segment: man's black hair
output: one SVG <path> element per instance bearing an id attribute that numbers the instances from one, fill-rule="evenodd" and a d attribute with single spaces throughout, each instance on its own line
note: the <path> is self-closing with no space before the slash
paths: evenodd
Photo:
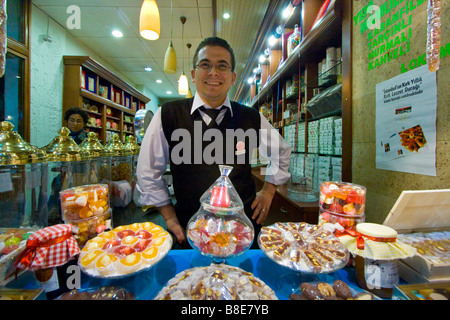
<path id="1" fill-rule="evenodd" d="M 193 64 L 194 70 L 196 67 L 199 51 L 206 46 L 219 46 L 224 48 L 228 51 L 230 52 L 231 58 L 231 66 L 233 73 L 235 69 L 235 57 L 233 49 L 231 47 L 227 41 L 221 38 L 217 37 L 209 37 L 202 40 L 202 41 L 197 48 L 194 55 L 193 60 Z"/>

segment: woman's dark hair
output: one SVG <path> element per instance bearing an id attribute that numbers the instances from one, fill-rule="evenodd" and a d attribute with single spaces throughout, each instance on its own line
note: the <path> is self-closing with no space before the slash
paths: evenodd
<path id="1" fill-rule="evenodd" d="M 227 41 L 221 38 L 217 37 L 208 37 L 203 40 L 199 45 L 196 50 L 193 59 L 193 64 L 194 70 L 196 67 L 199 51 L 206 46 L 219 46 L 224 48 L 228 51 L 230 52 L 231 58 L 231 66 L 233 73 L 235 69 L 235 57 L 233 49 L 231 47 Z"/>
<path id="2" fill-rule="evenodd" d="M 88 123 L 89 118 L 88 113 L 84 110 L 78 107 L 71 107 L 73 108 L 69 108 L 65 113 L 64 118 L 65 121 L 68 121 L 71 115 L 75 114 L 79 114 L 83 119 L 84 123 L 84 125 L 87 125 Z"/>

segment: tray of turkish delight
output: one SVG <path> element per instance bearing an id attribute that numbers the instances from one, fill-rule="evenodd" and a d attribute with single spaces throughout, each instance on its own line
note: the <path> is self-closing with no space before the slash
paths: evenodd
<path id="1" fill-rule="evenodd" d="M 303 222 L 298 223 L 290 222 L 283 223 L 278 222 L 272 225 L 263 227 L 258 237 L 258 244 L 262 251 L 272 260 L 278 264 L 286 267 L 295 271 L 314 274 L 335 272 L 345 266 L 348 262 L 350 255 L 346 247 L 337 239 L 333 233 L 318 225 L 314 225 Z"/>
<path id="2" fill-rule="evenodd" d="M 210 266 L 202 267 L 197 267 L 182 271 L 169 281 L 165 287 L 161 290 L 155 298 L 155 300 L 278 300 L 273 290 L 266 284 L 251 273 L 237 267 L 231 266 L 224 264 L 211 264 Z"/>
<path id="3" fill-rule="evenodd" d="M 122 278 L 149 269 L 165 257 L 171 248 L 172 244 L 172 236 L 165 230 L 161 227 L 151 222 L 143 222 L 120 226 L 110 231 L 102 232 L 96 237 L 88 241 L 79 256 L 78 263 L 82 271 L 90 276 L 100 278 Z"/>

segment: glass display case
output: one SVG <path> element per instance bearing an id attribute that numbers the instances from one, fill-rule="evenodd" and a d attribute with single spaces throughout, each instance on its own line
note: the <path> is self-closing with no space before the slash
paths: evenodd
<path id="1" fill-rule="evenodd" d="M 7 121 L 2 121 L 0 126 L 0 227 L 17 228 L 27 226 L 33 226 L 44 227 L 47 223 L 48 208 L 47 207 L 47 173 L 46 152 L 26 142 L 17 132 L 13 131 L 14 125 Z"/>

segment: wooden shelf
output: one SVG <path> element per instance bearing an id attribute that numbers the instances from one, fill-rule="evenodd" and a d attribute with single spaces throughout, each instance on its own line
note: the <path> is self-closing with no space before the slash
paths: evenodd
<path id="1" fill-rule="evenodd" d="M 119 133 L 120 138 L 123 142 L 126 134 L 134 134 L 134 117 L 137 110 L 144 109 L 146 104 L 150 99 L 121 79 L 115 74 L 88 56 L 63 56 L 64 66 L 63 107 L 63 116 L 67 109 L 76 106 L 83 108 L 85 104 L 94 105 L 98 112 L 86 110 L 89 115 L 101 120 L 101 126 L 87 126 L 88 129 L 99 131 L 99 139 L 105 145 L 109 136 L 109 132 L 115 132 Z M 117 124 L 118 129 L 107 128 L 107 122 L 113 122 Z M 133 127 L 133 130 L 123 130 L 124 123 Z M 111 99 L 116 97 L 119 104 Z M 130 121 L 125 121 L 125 117 L 129 118 Z"/>
<path id="2" fill-rule="evenodd" d="M 288 57 L 284 52 L 286 48 L 282 41 L 285 35 L 278 39 L 278 43 L 271 49 L 269 69 L 273 71 L 266 82 L 238 87 L 237 94 L 234 99 L 238 101 L 246 101 L 249 106 L 262 111 L 285 138 L 289 137 L 292 144 L 297 141 L 301 142 L 292 153 L 293 157 L 305 157 L 295 170 L 302 176 L 308 176 L 307 166 L 312 167 L 308 155 L 340 158 L 341 166 L 341 180 L 352 182 L 352 148 L 351 49 L 352 0 L 336 0 L 313 29 L 312 27 L 321 6 L 324 0 L 303 0 L 301 6 L 297 7 L 295 13 L 286 21 L 279 21 L 286 35 L 290 32 L 294 24 L 300 24 L 302 31 L 302 40 Z M 321 142 L 316 135 L 313 141 L 309 140 L 308 132 L 317 124 L 311 122 L 331 117 L 340 117 L 342 125 L 341 145 L 332 144 L 325 139 Z M 336 61 L 336 65 L 323 74 L 339 74 L 334 81 L 324 81 L 324 77 L 320 77 L 319 63 L 325 59 L 328 47 L 341 48 L 341 62 Z M 311 208 L 311 203 L 298 203 L 288 198 L 287 185 L 278 187 L 277 194 L 281 201 L 296 208 Z M 261 52 L 252 52 L 247 70 L 252 70 Z M 288 80 L 296 81 L 298 76 L 298 94 L 288 94 L 293 90 L 287 85 Z M 262 44 L 274 30 L 261 28 L 266 34 L 258 34 L 257 38 Z M 339 122 L 334 122 L 335 118 L 323 120 L 333 122 L 333 129 L 329 129 L 329 133 L 334 132 L 334 124 L 339 127 Z M 284 112 L 290 111 L 290 119 L 286 122 Z M 297 135 L 300 124 L 304 129 L 304 133 Z M 340 86 L 338 94 L 330 88 Z M 308 148 L 308 142 L 314 142 L 314 148 Z M 297 126 L 286 128 L 286 123 Z M 265 45 L 255 44 L 254 48 L 258 48 Z M 250 74 L 246 74 L 243 78 L 247 79 Z M 269 23 L 263 20 L 263 26 Z M 279 12 L 271 15 L 278 16 Z"/>

